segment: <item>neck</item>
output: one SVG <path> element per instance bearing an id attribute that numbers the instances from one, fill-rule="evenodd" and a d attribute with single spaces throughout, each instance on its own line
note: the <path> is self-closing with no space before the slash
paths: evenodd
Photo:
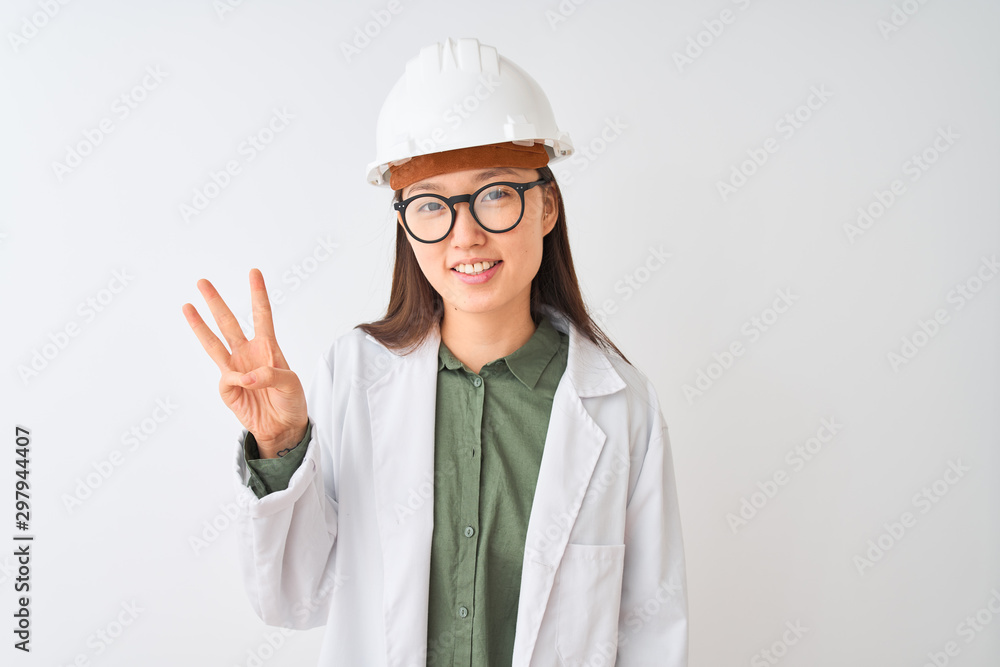
<path id="1" fill-rule="evenodd" d="M 518 307 L 483 313 L 468 313 L 446 305 L 441 325 L 441 336 L 444 343 L 456 358 L 477 374 L 485 364 L 514 352 L 526 343 L 535 332 L 536 326 L 531 317 L 529 303 L 525 302 Z"/>

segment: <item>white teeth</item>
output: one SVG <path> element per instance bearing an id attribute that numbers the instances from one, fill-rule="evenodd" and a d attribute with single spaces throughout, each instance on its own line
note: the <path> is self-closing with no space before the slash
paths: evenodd
<path id="1" fill-rule="evenodd" d="M 496 264 L 496 262 L 480 262 L 473 264 L 460 264 L 455 267 L 456 271 L 471 275 L 479 274 L 481 272 L 490 268 Z"/>

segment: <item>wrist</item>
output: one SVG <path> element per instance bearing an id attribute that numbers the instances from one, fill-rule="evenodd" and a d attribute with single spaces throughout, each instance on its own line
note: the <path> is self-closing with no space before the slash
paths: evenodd
<path id="1" fill-rule="evenodd" d="M 259 438 L 255 436 L 259 457 L 263 459 L 267 459 L 278 458 L 285 455 L 300 444 L 305 435 L 308 423 L 298 429 L 287 432 L 274 438 Z"/>

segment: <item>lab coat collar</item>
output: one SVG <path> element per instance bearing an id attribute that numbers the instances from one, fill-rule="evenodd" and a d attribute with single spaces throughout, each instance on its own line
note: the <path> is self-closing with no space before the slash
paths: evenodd
<path id="1" fill-rule="evenodd" d="M 434 415 L 440 331 L 437 327 L 409 354 L 395 353 L 387 370 L 367 387 L 371 429 L 375 502 L 384 571 L 383 605 L 388 666 L 399 667 L 414 664 L 414 657 L 425 652 L 431 542 L 433 526 L 434 445 L 434 418 L 412 418 L 408 415 Z M 569 335 L 567 367 L 555 393 L 526 536 L 515 638 L 513 665 L 529 665 L 556 573 L 595 467 L 607 437 L 592 418 L 583 399 L 610 394 L 627 387 L 607 356 L 554 307 L 542 306 L 555 328 Z"/>
<path id="2" fill-rule="evenodd" d="M 607 395 L 625 388 L 626 384 L 614 368 L 608 356 L 581 333 L 564 314 L 549 305 L 542 305 L 541 310 L 547 314 L 555 327 L 562 332 L 569 334 L 569 352 L 566 371 L 579 396 L 583 398 Z"/>
<path id="3" fill-rule="evenodd" d="M 538 307 L 549 319 L 553 326 L 559 331 L 569 335 L 569 353 L 565 372 L 580 397 L 584 398 L 609 394 L 624 388 L 626 384 L 615 370 L 607 355 L 582 334 L 562 312 L 549 305 L 543 304 Z M 418 366 L 426 362 L 426 357 L 431 355 L 434 369 L 441 369 L 440 359 L 436 358 L 441 342 L 439 325 L 435 325 L 429 334 L 412 352 L 406 353 L 394 350 L 388 350 L 399 360 L 409 362 Z M 368 340 L 380 346 L 380 342 L 370 334 L 365 334 Z"/>

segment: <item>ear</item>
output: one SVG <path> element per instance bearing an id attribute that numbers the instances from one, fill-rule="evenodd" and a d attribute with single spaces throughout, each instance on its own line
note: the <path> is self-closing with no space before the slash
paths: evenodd
<path id="1" fill-rule="evenodd" d="M 543 229 L 543 236 L 548 234 L 554 227 L 558 219 L 558 203 L 560 195 L 557 189 L 558 187 L 555 182 L 549 182 L 543 186 L 544 199 L 543 202 L 543 217 L 542 221 Z"/>

